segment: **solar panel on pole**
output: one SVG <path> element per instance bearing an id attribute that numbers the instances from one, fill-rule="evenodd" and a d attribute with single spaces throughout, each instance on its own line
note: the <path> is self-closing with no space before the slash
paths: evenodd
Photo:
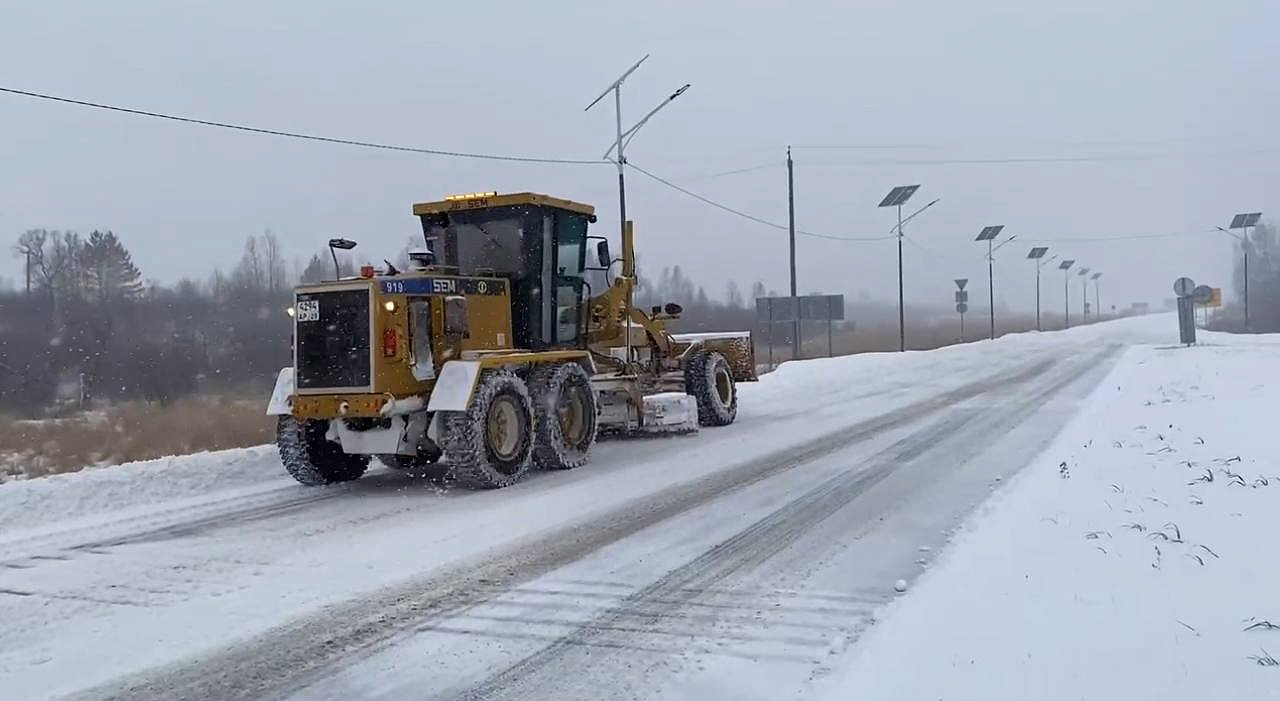
<path id="1" fill-rule="evenodd" d="M 885 197 L 877 207 L 889 207 L 900 206 L 906 202 L 916 191 L 921 185 L 895 186 Z"/>
<path id="2" fill-rule="evenodd" d="M 905 310 L 903 272 L 903 233 L 902 206 L 918 189 L 921 185 L 894 186 L 877 207 L 896 207 L 898 220 L 897 229 L 897 245 L 899 300 L 899 323 L 900 351 L 905 351 Z"/>
<path id="3" fill-rule="evenodd" d="M 978 241 L 987 241 L 992 240 L 1000 234 L 1004 227 L 1003 225 L 999 225 L 995 226 L 988 226 L 983 228 L 975 240 Z"/>

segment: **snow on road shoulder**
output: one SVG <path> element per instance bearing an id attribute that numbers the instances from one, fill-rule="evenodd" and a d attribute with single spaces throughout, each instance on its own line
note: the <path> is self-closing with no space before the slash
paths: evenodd
<path id="1" fill-rule="evenodd" d="M 1209 347 L 1132 347 L 1056 441 L 971 520 L 937 565 L 907 595 L 884 610 L 882 620 L 820 686 L 820 699 L 1158 699 L 1275 698 L 1280 692 L 1280 627 L 1280 561 L 1275 556 L 1275 539 L 1280 527 L 1280 465 L 1270 429 L 1280 390 L 1273 380 L 1280 372 L 1275 338 L 1211 335 Z"/>
<path id="2" fill-rule="evenodd" d="M 274 445 L 164 458 L 0 484 L 0 535 L 22 530 L 32 532 L 51 525 L 66 526 L 69 520 L 106 515 L 118 518 L 130 509 L 144 509 L 161 503 L 206 496 L 215 491 L 264 488 L 294 483 L 281 471 Z"/>

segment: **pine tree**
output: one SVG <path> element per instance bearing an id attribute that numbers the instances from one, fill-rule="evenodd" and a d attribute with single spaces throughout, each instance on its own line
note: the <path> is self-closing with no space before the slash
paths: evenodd
<path id="1" fill-rule="evenodd" d="M 88 300 L 101 304 L 119 301 L 134 301 L 140 297 L 143 289 L 141 273 L 133 263 L 130 254 L 113 232 L 95 230 L 90 235 L 79 252 L 84 294 Z"/>

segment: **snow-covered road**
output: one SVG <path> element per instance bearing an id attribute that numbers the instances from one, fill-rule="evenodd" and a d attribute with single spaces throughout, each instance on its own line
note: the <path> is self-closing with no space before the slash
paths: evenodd
<path id="1" fill-rule="evenodd" d="M 259 449 L 189 457 L 3 485 L 0 494 L 0 687 L 12 698 L 591 698 L 774 698 L 804 694 L 894 595 L 895 580 L 913 581 L 962 518 L 1052 441 L 1128 343 L 1166 341 L 1174 334 L 1169 317 L 1147 317 L 1046 334 L 1028 334 L 927 352 L 867 355 L 790 364 L 741 391 L 738 423 L 689 437 L 605 442 L 583 470 L 536 476 L 513 488 L 492 492 L 443 491 L 391 471 L 373 471 L 359 482 L 322 489 L 305 489 L 286 479 L 272 451 Z"/>

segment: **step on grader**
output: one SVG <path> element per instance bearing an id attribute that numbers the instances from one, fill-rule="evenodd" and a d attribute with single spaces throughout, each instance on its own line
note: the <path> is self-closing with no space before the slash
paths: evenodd
<path id="1" fill-rule="evenodd" d="M 587 234 L 596 217 L 592 206 L 539 194 L 474 193 L 413 205 L 424 231 L 425 247 L 411 251 L 409 269 L 363 267 L 357 276 L 298 286 L 290 313 L 294 324 L 293 365 L 280 371 L 267 413 L 278 416 L 277 445 L 286 470 L 301 483 L 314 486 L 360 478 L 373 458 L 397 469 L 474 488 L 500 488 L 518 481 L 530 468 L 571 469 L 585 464 L 599 433 L 686 432 L 733 423 L 737 410 L 736 382 L 756 380 L 750 332 L 673 335 L 665 327 L 683 311 L 675 302 L 642 310 L 632 305 L 636 280 L 632 225 L 626 222 L 620 260 L 611 256 L 607 239 Z M 338 238 L 330 245 L 349 248 L 356 244 Z"/>

